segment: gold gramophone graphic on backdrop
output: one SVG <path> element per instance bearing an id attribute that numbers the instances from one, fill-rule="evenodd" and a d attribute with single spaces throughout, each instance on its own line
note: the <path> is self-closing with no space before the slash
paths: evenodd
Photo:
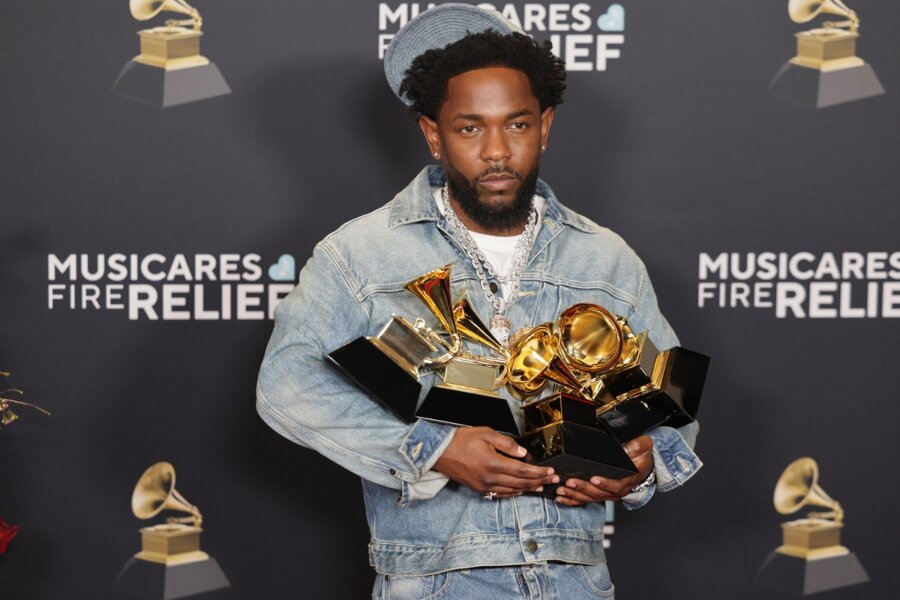
<path id="1" fill-rule="evenodd" d="M 200 42 L 203 20 L 198 11 L 184 0 L 130 0 L 130 11 L 135 20 L 144 21 L 152 19 L 164 11 L 188 16 L 188 18 L 166 20 L 164 25 L 139 31 L 140 43 L 140 53 L 125 65 L 113 87 L 112 92 L 161 107 L 167 107 L 227 94 L 231 91 L 216 65 L 200 54 Z"/>
<path id="2" fill-rule="evenodd" d="M 819 108 L 866 98 L 884 93 L 884 89 L 871 66 L 856 55 L 856 46 L 860 21 L 855 11 L 851 10 L 842 0 L 789 0 L 788 11 L 790 18 L 797 23 L 807 23 L 823 14 L 837 15 L 846 19 L 842 21 L 824 21 L 820 27 L 796 33 L 797 53 L 778 71 L 769 88 L 770 95 L 809 106 Z"/>
<path id="3" fill-rule="evenodd" d="M 203 518 L 198 508 L 186 500 L 175 487 L 175 469 L 169 462 L 159 462 L 147 469 L 136 484 L 132 497 L 132 510 L 135 516 L 143 520 L 154 518 L 165 510 L 187 513 L 187 517 L 168 517 L 166 523 L 141 528 L 142 549 L 125 564 L 114 585 L 117 589 L 147 598 L 180 598 L 228 587 L 230 584 L 216 561 L 200 549 Z"/>
<path id="4" fill-rule="evenodd" d="M 805 506 L 826 508 L 827 512 L 811 512 L 805 517 L 781 524 L 783 543 L 769 555 L 757 575 L 758 582 L 804 595 L 866 582 L 869 578 L 855 555 L 840 542 L 844 513 L 840 504 L 828 495 L 818 483 L 819 471 L 816 461 L 808 456 L 796 460 L 787 467 L 776 484 L 773 501 L 776 510 L 782 515 L 794 514 Z"/>

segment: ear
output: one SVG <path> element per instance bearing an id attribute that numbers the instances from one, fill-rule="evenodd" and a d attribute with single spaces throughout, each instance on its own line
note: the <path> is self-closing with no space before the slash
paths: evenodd
<path id="1" fill-rule="evenodd" d="M 429 149 L 429 153 L 432 157 L 439 158 L 442 154 L 440 135 L 437 122 L 424 115 L 419 118 L 419 125 Z"/>
<path id="2" fill-rule="evenodd" d="M 546 148 L 548 144 L 549 135 L 555 112 L 553 107 L 547 107 L 541 114 L 541 143 L 542 147 Z"/>

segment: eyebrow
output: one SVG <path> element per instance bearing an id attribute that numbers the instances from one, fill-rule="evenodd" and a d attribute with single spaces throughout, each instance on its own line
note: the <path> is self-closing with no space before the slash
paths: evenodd
<path id="1" fill-rule="evenodd" d="M 452 118 L 455 120 L 463 120 L 479 122 L 483 121 L 484 119 L 482 115 L 471 113 L 459 113 Z M 509 120 L 528 115 L 534 115 L 533 111 L 526 109 L 515 111 L 506 115 L 506 120 Z"/>

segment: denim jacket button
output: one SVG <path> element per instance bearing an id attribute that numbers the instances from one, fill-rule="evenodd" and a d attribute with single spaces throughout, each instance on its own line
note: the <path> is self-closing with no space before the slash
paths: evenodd
<path id="1" fill-rule="evenodd" d="M 532 553 L 536 552 L 538 548 L 538 544 L 533 540 L 531 540 L 527 543 L 526 547 L 528 551 Z"/>
<path id="2" fill-rule="evenodd" d="M 396 476 L 397 472 L 394 468 L 390 468 L 389 471 L 389 472 L 392 476 Z"/>

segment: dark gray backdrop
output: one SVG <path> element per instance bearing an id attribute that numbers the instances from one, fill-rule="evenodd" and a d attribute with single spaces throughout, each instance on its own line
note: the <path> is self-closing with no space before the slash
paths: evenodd
<path id="1" fill-rule="evenodd" d="M 50 419 L 22 410 L 23 419 L 0 433 L 0 516 L 23 527 L 6 557 L 0 588 L 3 599 L 109 598 L 120 565 L 137 550 L 139 521 L 130 514 L 130 491 L 143 469 L 161 459 L 175 463 L 180 491 L 206 515 L 205 549 L 218 559 L 234 586 L 223 598 L 364 598 L 371 588 L 362 502 L 355 477 L 272 433 L 254 414 L 255 373 L 272 325 L 267 321 L 129 321 L 121 311 L 47 309 L 47 254 L 261 254 L 263 268 L 288 252 L 302 265 L 315 242 L 342 222 L 385 202 L 429 160 L 417 128 L 385 85 L 377 55 L 377 2 L 195 2 L 205 19 L 204 54 L 219 64 L 233 95 L 161 110 L 109 92 L 122 65 L 136 53 L 139 24 L 130 17 L 127 2 L 1 1 L 0 79 L 0 369 L 14 372 L 10 382 L 55 413 Z M 698 253 L 898 251 L 898 21 L 900 6 L 885 0 L 852 2 L 863 22 L 858 53 L 875 67 L 887 95 L 818 111 L 769 98 L 765 90 L 780 65 L 792 55 L 796 26 L 787 17 L 786 2 L 627 2 L 626 8 L 625 44 L 606 72 L 571 73 L 567 100 L 558 113 L 542 173 L 566 204 L 622 234 L 646 260 L 664 311 L 687 346 L 714 356 L 704 398 L 699 452 L 707 465 L 690 485 L 630 515 L 619 510 L 610 566 L 621 598 L 783 598 L 751 581 L 759 565 L 781 538 L 770 495 L 780 471 L 794 458 L 811 454 L 821 465 L 823 486 L 847 511 L 844 542 L 859 555 L 873 582 L 822 596 L 830 598 L 889 598 L 898 551 L 894 507 L 900 499 L 895 473 L 898 373 L 895 319 L 776 319 L 772 310 L 701 308 L 696 305 Z M 609 4 L 591 2 L 594 20 Z"/>

